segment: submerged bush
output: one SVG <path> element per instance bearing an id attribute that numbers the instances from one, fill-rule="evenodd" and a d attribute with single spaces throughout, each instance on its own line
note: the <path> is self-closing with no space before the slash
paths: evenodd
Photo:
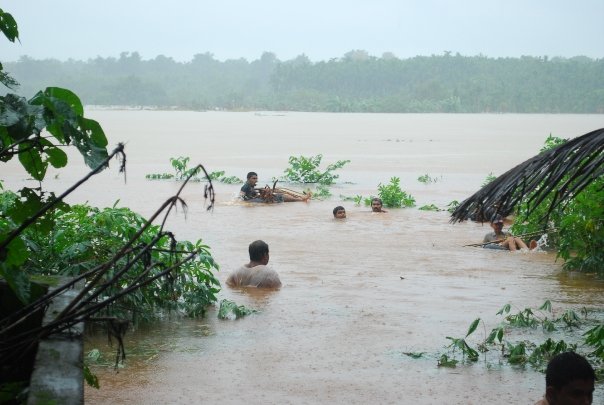
<path id="1" fill-rule="evenodd" d="M 305 183 L 317 183 L 321 185 L 328 186 L 334 184 L 339 175 L 333 173 L 337 170 L 345 166 L 351 160 L 340 160 L 335 163 L 329 165 L 323 170 L 319 169 L 323 157 L 321 153 L 317 155 L 308 157 L 304 156 L 290 156 L 288 161 L 290 165 L 284 172 L 283 180 L 292 182 Z"/>
<path id="2" fill-rule="evenodd" d="M 384 185 L 380 183 L 378 186 L 378 197 L 382 200 L 384 207 L 394 208 L 409 207 L 415 206 L 415 198 L 401 189 L 400 182 L 400 178 L 396 177 L 392 177 L 389 184 Z M 369 199 L 369 204 L 365 205 L 371 205 L 371 199 Z"/>

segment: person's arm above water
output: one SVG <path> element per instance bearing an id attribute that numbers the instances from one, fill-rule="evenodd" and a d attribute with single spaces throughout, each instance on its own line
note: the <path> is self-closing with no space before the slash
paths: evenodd
<path id="1" fill-rule="evenodd" d="M 240 198 L 244 200 L 247 200 L 252 199 L 258 196 L 258 191 L 253 188 L 250 184 L 246 182 L 241 188 L 240 193 Z"/>

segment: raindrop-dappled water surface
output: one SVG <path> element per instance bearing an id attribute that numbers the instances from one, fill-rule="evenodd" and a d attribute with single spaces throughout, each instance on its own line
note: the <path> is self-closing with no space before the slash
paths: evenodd
<path id="1" fill-rule="evenodd" d="M 448 213 L 401 209 L 377 215 L 340 197 L 376 194 L 378 184 L 400 176 L 402 187 L 416 198 L 418 206 L 433 204 L 443 208 L 453 200 L 462 200 L 478 189 L 489 173 L 500 174 L 538 152 L 548 134 L 571 138 L 603 126 L 601 115 L 442 115 L 215 113 L 133 111 L 92 111 L 88 114 L 99 121 L 113 144 L 126 141 L 128 176 L 126 185 L 114 166 L 70 197 L 72 202 L 84 201 L 104 207 L 117 201 L 147 216 L 178 189 L 178 183 L 144 180 L 144 174 L 170 172 L 169 157 L 190 156 L 192 163 L 203 163 L 209 171 L 224 170 L 243 179 L 248 170 L 258 171 L 261 186 L 282 174 L 289 156 L 324 154 L 325 165 L 344 158 L 353 161 L 342 170 L 331 200 L 271 205 L 248 205 L 234 200 L 240 186 L 218 184 L 215 210 L 206 213 L 200 184 L 193 184 L 183 193 L 190 210 L 170 216 L 168 228 L 180 239 L 204 239 L 221 267 L 219 278 L 223 283 L 229 272 L 248 260 L 247 245 L 258 238 L 270 243 L 271 265 L 279 272 L 284 286 L 278 291 L 236 290 L 225 288 L 219 295 L 260 311 L 237 321 L 219 321 L 213 308 L 204 319 L 174 319 L 129 333 L 126 338 L 127 361 L 118 374 L 110 367 L 93 367 L 100 379 L 101 390 L 86 388 L 87 403 L 370 403 L 534 403 L 544 392 L 544 376 L 534 371 L 498 366 L 496 355 L 472 365 L 449 369 L 436 367 L 438 354 L 444 352 L 447 336 L 463 337 L 472 321 L 479 316 L 487 323 L 475 333 L 477 342 L 501 320 L 495 313 L 507 302 L 519 309 L 538 306 L 549 298 L 556 310 L 588 306 L 602 309 L 604 284 L 582 275 L 563 275 L 553 253 L 516 254 L 462 246 L 481 241 L 489 226 L 472 223 L 449 225 Z M 79 172 L 50 177 L 48 187 L 60 192 L 85 172 L 82 165 Z M 86 349 L 101 348 L 108 363 L 115 355 L 103 336 L 88 339 Z M 342 204 L 349 215 L 345 221 L 334 221 L 331 208 Z M 425 173 L 438 180 L 426 185 L 416 180 Z M 420 360 L 407 357 L 402 352 L 426 352 Z M 16 175 L 5 180 L 10 187 L 20 186 Z M 599 386 L 594 403 L 604 397 Z"/>

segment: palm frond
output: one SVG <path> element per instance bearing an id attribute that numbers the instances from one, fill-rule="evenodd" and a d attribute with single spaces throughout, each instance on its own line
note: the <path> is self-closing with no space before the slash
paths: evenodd
<path id="1" fill-rule="evenodd" d="M 528 215 L 550 195 L 553 197 L 543 220 L 547 222 L 547 217 L 558 207 L 563 208 L 566 203 L 574 198 L 587 186 L 604 173 L 604 127 L 570 140 L 552 149 L 546 150 L 511 169 L 462 202 L 452 214 L 450 222 L 460 222 L 471 218 L 480 221 L 488 221 L 496 214 L 506 216 L 512 213 L 515 207 L 530 193 L 530 198 L 526 201 Z"/>

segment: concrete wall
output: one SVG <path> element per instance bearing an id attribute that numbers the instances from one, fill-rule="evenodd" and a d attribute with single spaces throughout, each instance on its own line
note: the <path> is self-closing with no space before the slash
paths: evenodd
<path id="1" fill-rule="evenodd" d="M 60 405 L 83 404 L 84 400 L 83 377 L 83 324 L 81 323 L 69 330 L 49 337 L 39 342 L 33 373 L 30 382 L 30 389 L 27 404 L 31 405 L 54 404 Z M 54 299 L 44 315 L 43 324 L 53 321 L 54 319 L 79 292 L 81 288 L 72 288 Z"/>

